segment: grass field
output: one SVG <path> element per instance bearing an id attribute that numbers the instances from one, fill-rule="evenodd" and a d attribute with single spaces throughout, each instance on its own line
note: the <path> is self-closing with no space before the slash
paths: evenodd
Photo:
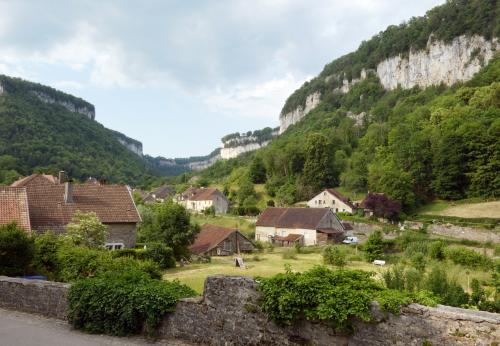
<path id="1" fill-rule="evenodd" d="M 445 216 L 450 216 L 466 218 L 500 218 L 500 201 L 478 202 L 477 203 L 465 201 L 457 201 L 453 202 L 447 201 L 436 201 L 423 207 L 418 210 L 418 214 L 436 215 Z"/>
<path id="2" fill-rule="evenodd" d="M 192 221 L 197 223 L 200 225 L 208 224 L 212 224 L 224 227 L 231 228 L 236 228 L 246 235 L 252 235 L 255 231 L 255 226 L 256 218 L 247 217 L 243 217 L 228 215 L 223 215 L 209 216 L 201 214 L 193 213 L 192 212 L 191 217 Z"/>
<path id="3" fill-rule="evenodd" d="M 293 271 L 305 271 L 317 265 L 323 264 L 321 253 L 297 254 L 295 259 L 283 259 L 283 253 L 287 249 L 280 248 L 276 248 L 273 253 L 253 254 L 244 256 L 244 260 L 247 268 L 243 269 L 236 267 L 232 256 L 222 257 L 212 257 L 211 263 L 201 264 L 191 264 L 184 267 L 179 267 L 165 271 L 164 279 L 171 280 L 177 279 L 181 282 L 195 289 L 198 293 L 202 293 L 204 281 L 208 276 L 219 274 L 238 276 L 257 277 L 255 276 L 268 277 L 285 271 L 285 265 L 288 263 Z M 366 262 L 358 261 L 349 262 L 348 268 L 369 270 L 379 272 L 383 269 Z M 253 260 L 254 256 L 258 256 L 259 260 Z"/>

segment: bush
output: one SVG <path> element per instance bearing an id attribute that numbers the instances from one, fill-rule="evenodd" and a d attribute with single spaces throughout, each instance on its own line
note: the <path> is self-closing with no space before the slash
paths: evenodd
<path id="1" fill-rule="evenodd" d="M 447 305 L 454 306 L 461 306 L 468 303 L 468 296 L 460 285 L 456 281 L 449 279 L 446 273 L 442 268 L 438 267 L 434 267 L 431 272 L 427 276 L 425 283 L 425 288 L 440 298 L 440 303 Z"/>
<path id="2" fill-rule="evenodd" d="M 363 250 L 365 251 L 365 255 L 368 261 L 371 262 L 377 259 L 381 258 L 384 252 L 384 244 L 381 232 L 380 231 L 376 231 L 371 234 L 366 242 L 363 246 Z"/>
<path id="3" fill-rule="evenodd" d="M 345 330 L 350 326 L 350 322 L 354 316 L 364 321 L 368 321 L 372 319 L 370 307 L 371 302 L 387 290 L 372 278 L 373 273 L 357 270 L 340 270 L 334 271 L 320 266 L 301 273 L 293 273 L 289 271 L 269 278 L 260 278 L 261 284 L 259 288 L 262 293 L 261 308 L 274 321 L 281 324 L 290 325 L 302 318 L 315 321 L 326 321 L 336 329 Z M 383 308 L 388 308 L 392 311 L 396 311 L 403 305 L 412 302 L 402 293 L 392 294 L 388 291 L 383 298 Z"/>
<path id="4" fill-rule="evenodd" d="M 35 236 L 34 241 L 34 255 L 32 263 L 37 272 L 47 276 L 51 279 L 53 279 L 57 270 L 58 266 L 58 262 L 57 253 L 62 244 L 60 238 L 50 231 L 40 235 Z"/>
<path id="5" fill-rule="evenodd" d="M 449 247 L 444 250 L 445 256 L 456 264 L 458 264 L 470 267 L 475 268 L 481 267 L 487 269 L 493 266 L 493 262 L 488 256 L 481 254 L 469 249 L 461 247 Z"/>
<path id="6" fill-rule="evenodd" d="M 162 274 L 159 266 L 155 263 L 149 260 L 145 261 L 139 260 L 129 256 L 114 258 L 114 252 L 104 250 L 92 249 L 81 247 L 64 247 L 58 253 L 58 261 L 59 265 L 57 277 L 60 281 L 69 282 L 91 277 L 95 277 L 103 274 L 107 272 L 122 272 L 130 270 L 142 271 L 152 278 L 161 278 Z"/>
<path id="7" fill-rule="evenodd" d="M 25 274 L 32 260 L 34 253 L 34 241 L 28 236 L 24 230 L 18 228 L 15 223 L 11 223 L 11 224 L 0 227 L 0 275 L 13 276 L 21 275 Z"/>
<path id="8" fill-rule="evenodd" d="M 428 247 L 428 253 L 430 258 L 438 260 L 442 260 L 446 257 L 444 251 L 446 246 L 444 242 L 439 240 L 437 241 L 431 242 Z"/>
<path id="9" fill-rule="evenodd" d="M 347 264 L 346 253 L 346 252 L 344 248 L 338 245 L 329 245 L 324 249 L 323 254 L 323 260 L 325 264 L 329 264 L 337 267 L 342 268 Z"/>
<path id="10" fill-rule="evenodd" d="M 157 243 L 148 243 L 145 250 L 143 255 L 144 259 L 148 259 L 153 261 L 159 265 L 161 269 L 174 268 L 176 264 L 175 258 L 172 249 L 164 244 L 156 242 Z"/>
<path id="11" fill-rule="evenodd" d="M 69 309 L 68 318 L 73 327 L 93 333 L 103 333 L 113 335 L 126 335 L 140 333 L 144 327 L 149 334 L 153 334 L 165 314 L 173 311 L 177 302 L 180 298 L 195 296 L 195 292 L 188 287 L 177 282 L 168 282 L 153 280 L 143 273 L 134 270 L 120 273 L 109 273 L 101 277 L 77 281 L 71 286 L 68 297 L 69 303 Z"/>

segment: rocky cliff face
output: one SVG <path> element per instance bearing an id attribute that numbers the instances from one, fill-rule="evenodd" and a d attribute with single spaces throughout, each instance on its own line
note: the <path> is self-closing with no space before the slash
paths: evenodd
<path id="1" fill-rule="evenodd" d="M 34 90 L 31 92 L 36 96 L 43 102 L 51 104 L 56 104 L 61 106 L 72 112 L 78 113 L 86 116 L 93 121 L 95 118 L 95 109 L 93 108 L 82 106 L 78 106 L 68 101 L 57 100 L 50 96 L 40 91 Z"/>
<path id="2" fill-rule="evenodd" d="M 391 90 L 397 88 L 399 84 L 403 88 L 408 89 L 415 86 L 426 87 L 443 83 L 449 85 L 469 80 L 492 58 L 495 52 L 499 47 L 498 40 L 489 41 L 478 35 L 470 37 L 464 36 L 457 37 L 449 44 L 439 41 L 432 42 L 430 38 L 425 50 L 415 51 L 410 51 L 408 57 L 396 56 L 383 61 L 377 65 L 377 74 L 384 88 Z"/>
<path id="3" fill-rule="evenodd" d="M 317 106 L 320 102 L 321 94 L 320 92 L 315 92 L 307 97 L 306 102 L 304 107 L 300 106 L 294 110 L 281 116 L 280 117 L 280 127 L 279 134 L 281 134 L 291 125 L 296 123 L 301 120 L 304 116 Z"/>
<path id="4" fill-rule="evenodd" d="M 4 92 L 3 86 L 0 84 L 0 94 L 1 96 Z"/>
<path id="5" fill-rule="evenodd" d="M 137 142 L 129 142 L 123 139 L 119 138 L 117 138 L 118 141 L 128 149 L 136 154 L 140 156 L 143 156 L 143 152 L 142 143 L 137 144 Z"/>
<path id="6" fill-rule="evenodd" d="M 395 89 L 399 86 L 408 89 L 418 86 L 423 88 L 443 83 L 448 86 L 471 79 L 478 71 L 492 59 L 495 53 L 500 47 L 498 40 L 487 40 L 483 37 L 478 35 L 470 36 L 463 35 L 455 38 L 450 44 L 442 41 L 434 41 L 430 37 L 425 50 L 411 51 L 406 55 L 399 55 L 383 60 L 378 64 L 375 72 L 384 88 L 388 90 Z M 300 106 L 288 113 L 280 115 L 280 134 L 284 132 L 289 126 L 299 121 L 320 103 L 321 93 L 315 92 L 307 97 L 305 107 Z M 364 79 L 370 71 L 363 70 L 360 78 L 349 81 L 344 79 L 341 86 L 334 91 L 346 93 L 357 83 Z M 327 80 L 336 76 L 329 76 L 324 79 Z"/>
<path id="7" fill-rule="evenodd" d="M 222 159 L 228 159 L 235 158 L 244 153 L 256 150 L 261 148 L 267 145 L 270 141 L 264 141 L 266 142 L 258 143 L 258 142 L 239 145 L 234 147 L 222 148 L 221 149 L 221 153 L 220 155 Z"/>

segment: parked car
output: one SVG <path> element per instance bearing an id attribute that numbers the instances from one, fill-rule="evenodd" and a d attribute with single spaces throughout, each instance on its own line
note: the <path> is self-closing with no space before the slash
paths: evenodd
<path id="1" fill-rule="evenodd" d="M 358 242 L 358 238 L 353 236 L 350 236 L 346 237 L 343 241 L 344 244 L 357 244 Z"/>

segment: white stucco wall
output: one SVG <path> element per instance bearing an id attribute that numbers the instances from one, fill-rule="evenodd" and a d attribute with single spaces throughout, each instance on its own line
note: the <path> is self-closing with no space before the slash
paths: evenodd
<path id="1" fill-rule="evenodd" d="M 270 242 L 269 236 L 273 235 L 273 237 L 276 233 L 276 231 L 274 227 L 268 227 L 258 226 L 256 227 L 255 236 L 255 240 L 257 241 L 266 242 Z"/>
<path id="2" fill-rule="evenodd" d="M 354 213 L 354 209 L 336 197 L 329 193 L 324 191 L 314 197 L 307 203 L 310 208 L 331 208 L 335 212 L 343 212 Z"/>

